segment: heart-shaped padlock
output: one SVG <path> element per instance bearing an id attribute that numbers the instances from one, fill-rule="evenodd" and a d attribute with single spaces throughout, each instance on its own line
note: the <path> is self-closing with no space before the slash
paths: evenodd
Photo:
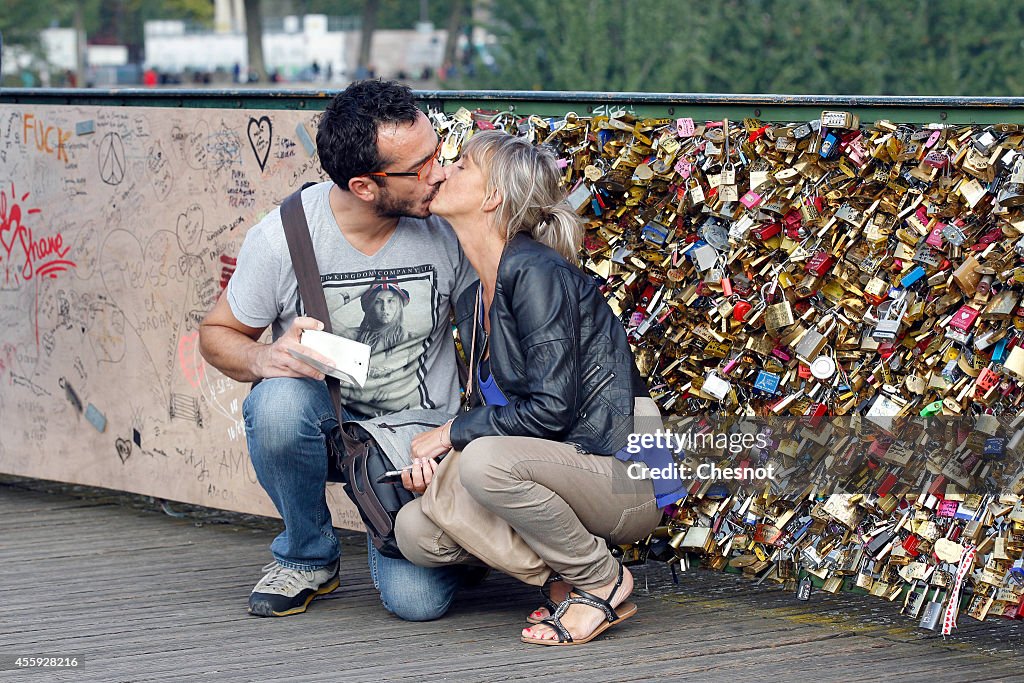
<path id="1" fill-rule="evenodd" d="M 752 305 L 746 301 L 740 300 L 735 303 L 732 313 L 735 320 L 740 322 L 744 322 L 748 313 L 752 310 Z"/>

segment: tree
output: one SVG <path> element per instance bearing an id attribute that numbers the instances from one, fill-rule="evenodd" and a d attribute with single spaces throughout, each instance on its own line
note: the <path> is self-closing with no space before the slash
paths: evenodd
<path id="1" fill-rule="evenodd" d="M 360 44 L 357 61 L 357 73 L 361 75 L 370 71 L 370 59 L 373 34 L 376 27 L 376 21 L 380 3 L 379 0 L 365 0 L 362 15 L 360 38 Z"/>
<path id="2" fill-rule="evenodd" d="M 244 5 L 246 24 L 247 49 L 249 69 L 256 74 L 257 80 L 264 83 L 268 80 L 263 57 L 262 40 L 263 26 L 260 0 L 245 0 Z"/>
<path id="3" fill-rule="evenodd" d="M 496 70 L 477 68 L 477 76 L 458 85 L 487 88 L 664 91 L 677 92 L 950 95 L 1019 95 L 1024 77 L 1017 66 L 1024 26 L 1024 0 L 846 0 L 723 0 L 713 3 L 650 1 L 584 0 L 568 3 L 521 0 L 515 3 L 491 3 L 491 29 L 498 41 Z"/>
<path id="4" fill-rule="evenodd" d="M 442 64 L 446 67 L 450 67 L 456 63 L 456 52 L 458 44 L 458 39 L 464 24 L 466 11 L 469 0 L 451 0 L 451 7 L 448 19 L 446 41 L 443 53 Z"/>

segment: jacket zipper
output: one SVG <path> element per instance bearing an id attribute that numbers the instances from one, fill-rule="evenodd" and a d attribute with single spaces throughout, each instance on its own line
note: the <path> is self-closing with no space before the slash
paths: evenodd
<path id="1" fill-rule="evenodd" d="M 376 427 L 387 430 L 393 433 L 397 433 L 396 428 L 400 427 L 415 426 L 437 427 L 440 426 L 439 424 L 416 421 L 412 421 L 410 422 L 389 424 L 383 423 L 373 423 Z"/>
<path id="2" fill-rule="evenodd" d="M 615 374 L 613 371 L 597 385 L 585 398 L 581 405 L 583 409 L 592 401 L 594 397 L 615 378 Z M 586 414 L 584 410 L 581 410 L 581 415 L 585 417 Z"/>
<path id="3" fill-rule="evenodd" d="M 602 366 L 598 364 L 594 366 L 594 367 L 587 371 L 581 379 L 581 385 L 585 384 L 590 379 L 598 372 L 600 371 Z"/>

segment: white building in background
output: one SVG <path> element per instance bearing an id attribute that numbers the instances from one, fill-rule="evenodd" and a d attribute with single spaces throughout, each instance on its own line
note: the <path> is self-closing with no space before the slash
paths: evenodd
<path id="1" fill-rule="evenodd" d="M 19 46 L 4 46 L 3 73 L 15 74 L 24 69 L 40 72 L 44 70 L 55 71 L 76 70 L 76 42 L 74 28 L 48 28 L 40 31 L 40 41 L 44 57 L 41 59 Z M 121 45 L 87 45 L 85 52 L 85 60 L 88 67 L 101 68 L 114 68 L 126 66 L 128 62 L 128 47 Z"/>
<path id="2" fill-rule="evenodd" d="M 326 15 L 306 15 L 302 17 L 287 16 L 275 29 L 265 28 L 263 39 L 264 62 L 268 73 L 279 71 L 285 78 L 292 79 L 308 73 L 315 61 L 320 68 L 320 78 L 330 73 L 333 81 L 352 80 L 356 66 L 361 33 L 349 24 L 344 26 L 345 30 L 333 30 Z M 145 68 L 154 68 L 163 73 L 180 73 L 186 70 L 213 72 L 219 69 L 231 73 L 236 63 L 246 72 L 248 64 L 243 14 L 241 30 L 190 31 L 182 21 L 149 21 L 145 23 Z M 404 73 L 408 76 L 420 75 L 426 67 L 436 71 L 441 65 L 446 34 L 445 30 L 435 30 L 432 24 L 422 24 L 415 30 L 379 30 L 374 33 L 371 61 L 377 75 L 391 77 Z M 216 6 L 222 8 L 214 24 L 220 29 L 231 27 L 239 18 L 229 7 L 236 0 L 220 0 Z"/>
<path id="3" fill-rule="evenodd" d="M 245 21 L 244 0 L 215 0 L 214 17 L 214 30 L 219 33 L 244 33 L 245 29 Z"/>

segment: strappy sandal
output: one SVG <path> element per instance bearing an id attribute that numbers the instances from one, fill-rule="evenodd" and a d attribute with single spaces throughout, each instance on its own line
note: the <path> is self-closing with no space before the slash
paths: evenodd
<path id="1" fill-rule="evenodd" d="M 560 603 L 550 617 L 539 622 L 552 628 L 558 637 L 558 641 L 522 636 L 521 641 L 525 643 L 549 646 L 577 645 L 586 644 L 611 627 L 633 616 L 637 611 L 637 606 L 630 602 L 623 602 L 617 609 L 612 607 L 609 601 L 575 587 L 564 601 Z M 605 615 L 605 621 L 600 624 L 585 638 L 575 640 L 561 622 L 561 618 L 572 604 L 582 604 L 602 611 Z M 623 582 L 623 567 L 620 563 L 618 577 L 610 595 L 613 597 Z"/>
<path id="2" fill-rule="evenodd" d="M 554 574 L 545 581 L 544 585 L 539 588 L 540 592 L 544 600 L 544 604 L 539 609 L 543 608 L 548 610 L 549 616 L 554 614 L 558 608 L 558 604 L 551 599 L 550 588 L 552 584 L 563 580 L 561 576 Z M 532 613 L 525 619 L 529 624 L 534 625 L 540 624 L 542 620 L 532 616 Z"/>

